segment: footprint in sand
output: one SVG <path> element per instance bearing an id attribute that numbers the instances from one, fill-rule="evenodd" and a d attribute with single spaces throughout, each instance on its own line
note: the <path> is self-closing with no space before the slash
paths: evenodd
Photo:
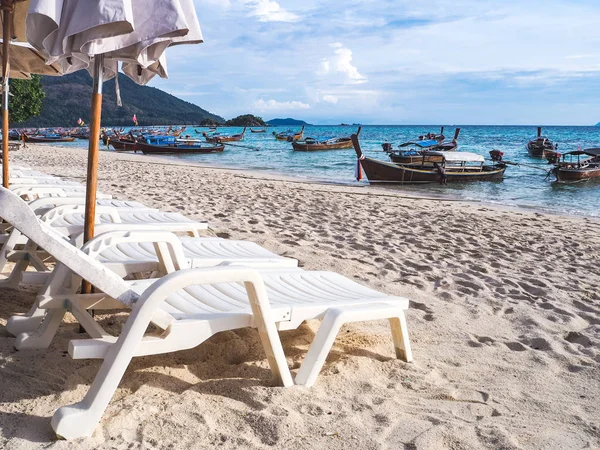
<path id="1" fill-rule="evenodd" d="M 481 347 L 484 345 L 492 345 L 496 342 L 495 341 L 494 339 L 488 336 L 481 336 L 471 335 L 473 336 L 469 336 L 469 340 L 468 344 L 472 347 Z"/>
<path id="2" fill-rule="evenodd" d="M 506 342 L 504 343 L 510 350 L 520 352 L 527 350 L 527 349 L 524 345 L 519 342 Z"/>

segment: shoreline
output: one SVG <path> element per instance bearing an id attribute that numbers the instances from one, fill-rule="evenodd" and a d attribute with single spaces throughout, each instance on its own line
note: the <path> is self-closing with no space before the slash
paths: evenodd
<path id="1" fill-rule="evenodd" d="M 314 178 L 293 176 L 266 169 L 262 170 L 247 168 L 239 168 L 186 160 L 178 162 L 177 157 L 144 155 L 140 153 L 123 152 L 100 149 L 101 154 L 107 153 L 126 157 L 124 161 L 137 158 L 140 162 L 151 163 L 168 166 L 181 166 L 245 174 L 249 178 L 256 180 L 289 182 L 290 183 L 305 184 L 311 186 L 335 186 L 344 188 L 365 189 L 367 193 L 351 192 L 357 195 L 371 195 L 383 197 L 407 199 L 484 205 L 493 209 L 526 213 L 547 214 L 553 216 L 600 221 L 600 215 L 590 215 L 583 212 L 579 214 L 569 213 L 537 206 L 504 204 L 496 201 L 488 201 L 477 199 L 467 199 L 451 194 L 422 194 L 412 191 L 407 191 L 395 193 L 389 192 L 393 185 L 369 185 L 368 181 L 364 183 L 354 182 L 331 181 Z M 68 150 L 82 149 L 87 152 L 87 148 L 52 145 L 44 144 L 50 148 L 56 148 Z"/>

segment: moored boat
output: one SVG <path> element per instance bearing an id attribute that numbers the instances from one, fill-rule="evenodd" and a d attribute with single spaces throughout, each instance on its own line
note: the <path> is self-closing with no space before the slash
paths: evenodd
<path id="1" fill-rule="evenodd" d="M 111 146 L 117 151 L 136 151 L 136 140 L 130 138 L 118 137 L 112 137 L 107 140 L 107 145 Z"/>
<path id="2" fill-rule="evenodd" d="M 70 136 L 66 136 L 59 134 L 32 135 L 28 135 L 24 133 L 23 138 L 25 142 L 36 143 L 40 143 L 63 142 L 72 142 L 76 139 Z"/>
<path id="3" fill-rule="evenodd" d="M 388 153 L 391 161 L 397 163 L 406 164 L 426 162 L 430 162 L 427 153 L 433 151 L 455 151 L 458 146 L 458 137 L 460 133 L 460 128 L 456 128 L 454 138 L 450 141 L 439 141 L 435 139 L 410 141 L 400 144 L 399 150 L 393 150 L 391 144 L 386 142 L 382 146 L 383 150 Z M 436 136 L 443 136 L 441 134 Z"/>
<path id="4" fill-rule="evenodd" d="M 438 143 L 442 143 L 445 139 L 444 130 L 444 126 L 442 126 L 439 134 L 429 132 L 426 134 L 422 135 L 418 137 L 418 140 L 434 140 L 438 142 Z"/>
<path id="5" fill-rule="evenodd" d="M 143 140 L 138 140 L 135 144 L 135 150 L 141 151 L 145 154 L 198 154 L 222 152 L 224 149 L 224 145 L 220 144 L 208 145 L 198 140 L 192 139 L 178 139 L 173 136 L 145 136 Z"/>
<path id="6" fill-rule="evenodd" d="M 317 151 L 341 149 L 352 149 L 352 141 L 350 136 L 345 137 L 342 137 L 319 139 L 308 137 L 301 140 L 297 140 L 292 142 L 293 149 L 296 151 Z M 362 127 L 359 127 L 357 131 L 356 136 L 360 135 Z"/>
<path id="7" fill-rule="evenodd" d="M 265 133 L 267 131 L 267 127 L 266 127 L 262 129 L 256 129 L 250 128 L 250 131 L 253 133 Z"/>
<path id="8" fill-rule="evenodd" d="M 247 127 L 244 127 L 242 133 L 230 135 L 224 135 L 215 133 L 213 134 L 209 134 L 205 132 L 202 134 L 207 142 L 215 143 L 230 142 L 240 141 L 243 140 L 245 133 Z"/>
<path id="9" fill-rule="evenodd" d="M 556 176 L 556 181 L 563 183 L 572 183 L 596 179 L 600 180 L 600 148 L 588 148 L 590 149 L 579 150 L 565 153 L 561 155 L 560 153 L 547 153 L 546 158 L 556 166 L 551 171 Z"/>
<path id="10" fill-rule="evenodd" d="M 362 152 L 357 136 L 352 134 L 352 140 L 358 159 L 358 169 L 363 169 L 370 183 L 410 184 L 451 183 L 460 183 L 480 181 L 501 181 L 507 166 L 501 162 L 486 164 L 483 156 L 467 152 L 430 152 L 427 156 L 436 158 L 435 162 L 431 159 L 418 164 L 401 164 L 376 160 L 365 156 Z"/>
<path id="11" fill-rule="evenodd" d="M 542 127 L 537 127 L 537 137 L 531 140 L 527 143 L 526 147 L 530 156 L 535 157 L 545 157 L 547 153 L 556 152 L 558 145 L 553 143 L 547 136 L 542 136 Z"/>
<path id="12" fill-rule="evenodd" d="M 303 125 L 300 131 L 296 132 L 291 130 L 287 130 L 279 133 L 273 132 L 274 137 L 275 136 L 276 140 L 292 142 L 303 138 L 305 126 Z"/>

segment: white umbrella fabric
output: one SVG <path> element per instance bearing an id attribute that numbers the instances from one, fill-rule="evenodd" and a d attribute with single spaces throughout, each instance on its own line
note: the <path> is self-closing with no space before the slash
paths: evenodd
<path id="1" fill-rule="evenodd" d="M 163 55 L 166 49 L 172 45 L 201 43 L 203 39 L 192 0 L 107 0 L 85 1 L 55 0 L 31 0 L 27 17 L 27 38 L 30 44 L 47 54 L 49 63 L 57 63 L 66 72 L 93 65 L 94 83 L 90 121 L 90 137 L 87 179 L 85 241 L 94 236 L 94 224 L 96 197 L 99 142 L 95 137 L 99 136 L 102 98 L 102 86 L 105 76 L 109 77 L 115 72 L 111 69 L 117 61 L 122 61 L 124 73 L 139 84 L 145 84 L 155 75 L 167 77 L 166 62 Z"/>
<path id="2" fill-rule="evenodd" d="M 9 79 L 14 78 L 26 79 L 30 78 L 30 74 L 53 75 L 61 75 L 61 69 L 57 64 L 46 65 L 45 56 L 26 43 L 25 23 L 28 5 L 28 1 L 2 0 L 0 6 L 2 13 L 2 19 L 0 23 L 3 38 L 0 48 L 2 59 L 2 163 L 2 182 L 4 187 L 9 187 L 9 166 L 8 137 L 9 123 L 8 119 Z"/>

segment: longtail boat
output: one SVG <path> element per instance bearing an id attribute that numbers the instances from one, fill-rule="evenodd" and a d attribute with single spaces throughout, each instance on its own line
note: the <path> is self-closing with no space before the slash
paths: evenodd
<path id="1" fill-rule="evenodd" d="M 266 127 L 262 129 L 256 129 L 250 128 L 250 131 L 253 133 L 265 133 L 267 131 L 267 127 Z"/>
<path id="2" fill-rule="evenodd" d="M 550 163 L 554 164 L 552 171 L 556 178 L 556 181 L 563 183 L 572 183 L 596 179 L 600 179 L 600 148 L 590 148 L 588 149 L 573 151 L 562 154 L 556 152 L 552 153 L 547 152 L 546 157 Z"/>
<path id="3" fill-rule="evenodd" d="M 439 134 L 428 132 L 427 134 L 419 136 L 417 140 L 433 140 L 439 142 L 437 143 L 441 143 L 445 140 L 444 131 L 444 126 L 442 126 Z"/>
<path id="4" fill-rule="evenodd" d="M 427 157 L 427 153 L 433 151 L 455 151 L 458 146 L 458 137 L 460 133 L 460 128 L 456 128 L 453 140 L 441 142 L 435 139 L 410 141 L 400 144 L 399 150 L 393 150 L 392 145 L 386 142 L 382 146 L 383 150 L 388 154 L 392 162 L 404 164 L 418 163 L 423 161 L 423 156 L 425 162 L 429 162 L 429 158 Z"/>
<path id="5" fill-rule="evenodd" d="M 203 133 L 204 138 L 207 142 L 216 143 L 229 142 L 240 141 L 244 138 L 245 132 L 247 127 L 244 127 L 242 133 L 230 135 L 213 134 Z"/>
<path id="6" fill-rule="evenodd" d="M 22 140 L 22 132 L 18 130 L 9 130 L 9 140 Z"/>
<path id="7" fill-rule="evenodd" d="M 304 139 L 291 142 L 295 151 L 316 151 L 342 149 L 352 149 L 352 141 L 350 136 L 345 137 L 318 139 L 308 137 Z M 362 127 L 359 126 L 356 135 L 360 135 Z"/>
<path id="8" fill-rule="evenodd" d="M 23 135 L 25 142 L 36 143 L 40 143 L 63 142 L 73 142 L 76 138 L 69 136 L 64 136 L 60 134 L 31 135 L 24 134 Z"/>
<path id="9" fill-rule="evenodd" d="M 178 139 L 173 136 L 145 136 L 143 140 L 138 140 L 135 145 L 135 150 L 139 150 L 146 154 L 199 154 L 221 152 L 224 150 L 224 145 L 220 144 L 212 145 L 207 145 L 199 140 L 191 139 Z"/>
<path id="10" fill-rule="evenodd" d="M 353 134 L 351 138 L 358 158 L 357 165 L 357 179 L 361 178 L 361 169 L 364 171 L 370 183 L 411 184 L 425 184 L 438 183 L 442 184 L 481 181 L 497 181 L 502 180 L 506 167 L 505 163 L 496 162 L 491 165 L 485 165 L 485 159 L 481 156 L 473 153 L 463 152 L 431 152 L 428 156 L 437 157 L 437 161 L 429 161 L 418 164 L 400 164 L 368 158 L 363 154 L 358 140 L 358 136 Z"/>
<path id="11" fill-rule="evenodd" d="M 531 140 L 527 143 L 526 147 L 530 156 L 535 157 L 545 157 L 546 153 L 550 153 L 555 152 L 558 146 L 553 143 L 547 136 L 542 136 L 542 127 L 537 127 L 537 137 Z"/>
<path id="12" fill-rule="evenodd" d="M 295 132 L 291 130 L 284 131 L 279 133 L 273 132 L 273 134 L 277 140 L 292 142 L 303 138 L 305 126 L 303 125 L 300 131 L 299 132 Z"/>

